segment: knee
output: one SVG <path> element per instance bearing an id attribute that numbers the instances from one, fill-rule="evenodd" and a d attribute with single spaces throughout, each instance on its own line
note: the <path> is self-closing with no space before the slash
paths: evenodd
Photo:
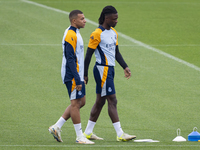
<path id="1" fill-rule="evenodd" d="M 115 99 L 111 101 L 111 104 L 115 106 L 117 105 L 117 99 Z"/>
<path id="2" fill-rule="evenodd" d="M 103 107 L 105 103 L 105 100 L 98 100 L 97 102 L 96 100 L 96 105 L 99 107 Z"/>
<path id="3" fill-rule="evenodd" d="M 110 97 L 112 98 L 108 98 L 108 105 L 116 106 L 117 105 L 117 101 L 116 97 Z"/>
<path id="4" fill-rule="evenodd" d="M 84 101 L 83 99 L 80 104 L 80 108 L 84 106 L 86 103 L 85 99 Z"/>
<path id="5" fill-rule="evenodd" d="M 80 109 L 81 108 L 85 105 L 86 101 L 85 103 L 85 97 L 84 97 L 80 99 L 78 99 L 71 101 L 71 105 L 72 107 L 76 107 Z"/>
<path id="6" fill-rule="evenodd" d="M 85 107 L 85 102 L 82 102 L 80 106 L 81 109 L 84 105 Z"/>

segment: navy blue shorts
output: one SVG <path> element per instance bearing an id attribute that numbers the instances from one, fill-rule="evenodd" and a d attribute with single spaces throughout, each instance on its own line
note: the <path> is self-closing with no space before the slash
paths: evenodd
<path id="1" fill-rule="evenodd" d="M 81 91 L 77 91 L 75 88 L 76 84 L 75 85 L 75 81 L 68 81 L 70 82 L 66 82 L 65 84 L 67 88 L 70 100 L 78 99 L 84 97 L 85 95 L 85 85 L 83 81 L 81 82 L 82 86 L 82 90 Z"/>
<path id="2" fill-rule="evenodd" d="M 94 67 L 93 72 L 96 83 L 96 92 L 97 94 L 101 94 L 101 97 L 108 95 L 110 95 L 115 94 L 114 79 L 114 67 L 109 66 L 105 66 L 99 65 L 96 64 Z"/>

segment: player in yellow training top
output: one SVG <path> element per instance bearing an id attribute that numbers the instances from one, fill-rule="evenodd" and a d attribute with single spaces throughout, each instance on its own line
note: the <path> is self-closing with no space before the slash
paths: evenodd
<path id="1" fill-rule="evenodd" d="M 61 135 L 61 128 L 66 121 L 71 117 L 76 133 L 77 137 L 76 139 L 76 143 L 85 144 L 93 144 L 95 143 L 91 141 L 86 138 L 83 134 L 81 124 L 80 114 L 80 110 L 79 109 L 85 105 L 85 95 L 84 72 L 84 50 L 83 41 L 81 35 L 79 31 L 80 28 L 84 28 L 86 21 L 83 13 L 79 10 L 74 10 L 70 12 L 69 17 L 71 24 L 65 31 L 62 42 L 63 50 L 63 55 L 61 73 L 62 79 L 67 88 L 71 103 L 66 109 L 63 114 L 55 124 L 49 127 L 49 131 L 54 137 L 58 142 L 62 142 Z"/>
<path id="2" fill-rule="evenodd" d="M 108 105 L 108 111 L 109 115 L 117 134 L 117 141 L 128 141 L 137 137 L 135 135 L 131 135 L 124 133 L 121 127 L 118 115 L 117 108 L 117 101 L 115 92 L 114 81 L 113 82 L 114 77 L 114 73 L 115 59 L 119 63 L 124 70 L 125 76 L 128 80 L 131 76 L 131 72 L 120 53 L 118 47 L 118 34 L 114 28 L 117 24 L 118 14 L 116 9 L 112 6 L 105 6 L 102 11 L 99 20 L 99 27 L 91 34 L 89 43 L 85 59 L 84 78 L 87 84 L 88 80 L 88 70 L 91 58 L 95 51 L 96 63 L 93 70 L 94 77 L 96 82 L 96 101 L 91 111 L 89 120 L 84 134 L 88 139 L 95 140 L 104 140 L 93 133 L 93 129 L 104 105 L 107 99 Z"/>

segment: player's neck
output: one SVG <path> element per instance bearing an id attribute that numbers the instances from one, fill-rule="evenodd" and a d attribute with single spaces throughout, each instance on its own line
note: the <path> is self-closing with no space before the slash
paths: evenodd
<path id="1" fill-rule="evenodd" d="M 109 26 L 106 24 L 102 24 L 102 27 L 106 29 L 106 30 L 110 30 L 111 26 Z"/>
<path id="2" fill-rule="evenodd" d="M 75 24 L 71 23 L 71 26 L 76 27 L 74 28 L 81 29 Z"/>

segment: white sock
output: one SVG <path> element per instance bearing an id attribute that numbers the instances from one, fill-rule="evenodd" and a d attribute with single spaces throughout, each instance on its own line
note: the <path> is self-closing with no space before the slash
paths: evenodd
<path id="1" fill-rule="evenodd" d="M 86 134 L 89 135 L 93 132 L 93 129 L 96 123 L 97 122 L 95 122 L 88 120 L 88 123 L 86 128 L 85 131 Z"/>
<path id="2" fill-rule="evenodd" d="M 113 125 L 116 131 L 118 137 L 121 137 L 122 133 L 123 135 L 123 130 L 122 130 L 120 122 L 116 122 L 114 123 L 113 124 Z"/>
<path id="3" fill-rule="evenodd" d="M 74 124 L 74 126 L 76 133 L 77 137 L 80 136 L 84 135 L 83 134 L 82 130 L 81 123 L 77 124 Z"/>
<path id="4" fill-rule="evenodd" d="M 66 121 L 63 117 L 60 117 L 60 118 L 56 123 L 57 126 L 61 129 L 61 128 Z"/>

